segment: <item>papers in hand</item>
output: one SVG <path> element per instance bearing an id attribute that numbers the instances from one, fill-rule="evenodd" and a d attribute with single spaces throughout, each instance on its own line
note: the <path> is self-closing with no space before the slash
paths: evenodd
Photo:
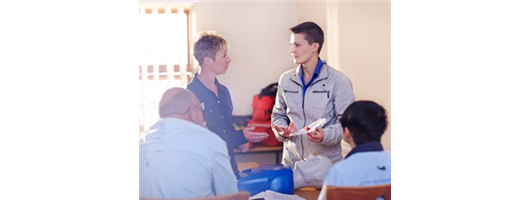
<path id="1" fill-rule="evenodd" d="M 321 118 L 305 127 L 297 131 L 290 134 L 290 136 L 302 135 L 302 134 L 314 132 L 317 128 L 322 128 L 326 122 L 326 120 L 325 118 Z"/>

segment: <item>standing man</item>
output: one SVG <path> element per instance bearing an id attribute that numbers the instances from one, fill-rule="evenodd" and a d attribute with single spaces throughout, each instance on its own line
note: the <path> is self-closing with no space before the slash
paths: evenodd
<path id="1" fill-rule="evenodd" d="M 280 76 L 277 96 L 272 115 L 273 130 L 277 139 L 284 143 L 282 164 L 293 167 L 295 162 L 306 158 L 310 155 L 320 155 L 328 157 L 333 163 L 342 160 L 341 149 L 342 129 L 339 120 L 346 107 L 355 100 L 351 81 L 346 75 L 331 67 L 318 57 L 324 42 L 324 33 L 318 25 L 312 22 L 304 22 L 291 28 L 291 47 L 290 52 L 297 67 L 286 72 Z M 326 124 L 312 133 L 294 136 L 290 134 L 321 118 L 326 118 Z"/>

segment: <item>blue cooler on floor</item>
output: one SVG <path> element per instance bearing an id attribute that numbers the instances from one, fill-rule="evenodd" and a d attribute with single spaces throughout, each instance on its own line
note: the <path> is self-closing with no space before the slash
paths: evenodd
<path id="1" fill-rule="evenodd" d="M 267 190 L 273 190 L 273 191 L 285 194 L 294 194 L 294 189 L 293 172 L 291 168 L 287 166 L 280 164 L 274 165 L 265 165 L 250 169 L 245 170 L 241 172 L 241 177 L 238 181 L 238 187 L 240 191 L 248 191 L 251 197 L 252 196 L 260 192 Z"/>

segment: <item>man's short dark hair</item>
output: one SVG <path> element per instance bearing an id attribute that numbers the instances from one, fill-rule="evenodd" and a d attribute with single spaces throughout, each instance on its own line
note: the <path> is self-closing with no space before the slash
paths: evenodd
<path id="1" fill-rule="evenodd" d="M 291 28 L 290 29 L 291 32 L 295 34 L 300 34 L 300 33 L 304 35 L 306 40 L 310 43 L 309 44 L 315 43 L 315 42 L 319 44 L 318 54 L 319 53 L 320 54 L 324 41 L 324 33 L 322 29 L 316 23 L 312 22 L 304 22 L 302 23 L 297 25 Z"/>
<path id="2" fill-rule="evenodd" d="M 378 141 L 379 143 L 381 137 L 385 131 L 388 123 L 387 120 L 386 110 L 378 104 L 372 101 L 356 101 L 349 106 L 345 111 L 340 120 L 341 124 L 344 129 L 348 129 L 352 135 L 355 144 L 359 145 L 368 142 Z"/>

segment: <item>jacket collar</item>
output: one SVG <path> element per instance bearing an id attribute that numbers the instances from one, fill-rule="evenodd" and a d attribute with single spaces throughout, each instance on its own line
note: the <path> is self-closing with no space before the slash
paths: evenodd
<path id="1" fill-rule="evenodd" d="M 323 65 L 322 66 L 319 73 L 317 78 L 313 81 L 313 83 L 317 82 L 328 77 L 328 70 L 329 66 L 327 64 L 325 60 L 322 60 Z M 293 74 L 290 75 L 290 79 L 295 82 L 299 84 L 301 86 L 303 85 L 301 81 L 300 75 L 302 68 L 301 64 L 300 66 L 299 66 L 295 69 Z M 319 59 L 320 61 L 320 58 Z"/>

